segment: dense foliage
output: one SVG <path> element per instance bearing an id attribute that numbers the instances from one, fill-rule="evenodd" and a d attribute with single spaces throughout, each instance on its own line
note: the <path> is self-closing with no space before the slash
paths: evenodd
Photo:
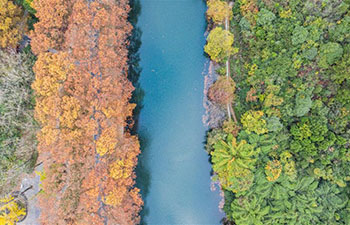
<path id="1" fill-rule="evenodd" d="M 219 62 L 224 60 L 233 53 L 235 52 L 235 50 L 232 46 L 232 45 L 234 41 L 234 36 L 230 32 L 225 30 L 220 27 L 217 27 L 212 30 L 208 36 L 208 42 L 204 49 L 206 53 L 208 53 L 210 57 L 213 61 L 215 61 Z"/>
<path id="2" fill-rule="evenodd" d="M 231 8 L 227 3 L 226 1 L 216 0 L 209 0 L 207 4 L 208 6 L 207 16 L 215 22 L 220 24 L 225 22 L 224 21 L 227 19 L 231 19 L 232 17 L 232 12 Z"/>
<path id="3" fill-rule="evenodd" d="M 19 41 L 21 40 L 26 27 L 26 23 L 23 19 L 24 14 L 21 6 L 14 4 L 14 2 L 10 0 L 0 0 L 0 48 L 11 47 L 13 48 L 17 46 Z"/>
<path id="4" fill-rule="evenodd" d="M 39 199 L 41 208 L 41 224 L 134 224 L 139 222 L 139 212 L 142 202 L 138 189 L 134 187 L 135 174 L 134 170 L 140 150 L 137 137 L 130 135 L 129 130 L 132 124 L 131 116 L 135 104 L 129 104 L 133 87 L 127 79 L 127 38 L 132 28 L 127 20 L 129 8 L 128 1 L 44 0 L 35 0 L 32 4 L 39 22 L 34 25 L 34 31 L 31 36 L 33 52 L 39 57 L 34 67 L 36 79 L 32 86 L 36 93 L 35 116 L 41 126 L 41 130 L 38 134 L 38 149 L 40 159 L 44 161 L 44 171 L 42 175 L 42 193 Z"/>
<path id="5" fill-rule="evenodd" d="M 224 122 L 222 128 L 213 129 L 208 135 L 207 149 L 212 156 L 213 167 L 216 177 L 220 181 L 225 194 L 224 210 L 228 220 L 239 225 L 280 224 L 350 224 L 350 132 L 350 78 L 349 73 L 350 57 L 350 0 L 321 0 L 313 1 L 291 0 L 241 0 L 234 3 L 230 30 L 235 36 L 234 46 L 240 50 L 230 62 L 232 78 L 236 84 L 235 110 L 239 119 L 236 125 L 229 121 Z"/>
<path id="6" fill-rule="evenodd" d="M 229 77 L 220 76 L 218 79 L 210 88 L 208 92 L 208 96 L 211 101 L 220 105 L 225 105 L 232 102 L 235 98 L 234 91 L 235 93 L 235 84 L 233 80 Z"/>

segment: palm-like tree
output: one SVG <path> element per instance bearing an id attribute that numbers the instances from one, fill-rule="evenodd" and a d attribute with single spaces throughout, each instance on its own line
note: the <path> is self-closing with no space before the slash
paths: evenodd
<path id="1" fill-rule="evenodd" d="M 217 142 L 214 146 L 214 151 L 211 153 L 212 157 L 213 169 L 217 174 L 221 183 L 226 189 L 231 190 L 237 193 L 238 192 L 246 190 L 251 186 L 254 178 L 252 171 L 255 167 L 255 164 L 259 153 L 259 149 L 256 149 L 254 145 L 248 144 L 245 140 L 241 140 L 238 144 L 236 139 L 231 135 L 229 135 L 226 141 L 221 140 Z"/>

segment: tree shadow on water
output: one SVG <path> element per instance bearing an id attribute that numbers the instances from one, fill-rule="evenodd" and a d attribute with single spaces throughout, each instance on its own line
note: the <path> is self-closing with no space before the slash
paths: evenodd
<path id="1" fill-rule="evenodd" d="M 142 33 L 141 29 L 137 26 L 139 16 L 141 12 L 141 7 L 140 0 L 130 0 L 131 11 L 129 13 L 129 22 L 133 25 L 133 30 L 129 38 L 130 44 L 128 48 L 129 52 L 128 61 L 129 65 L 129 69 L 128 78 L 132 83 L 135 88 L 131 100 L 131 102 L 136 104 L 136 108 L 134 109 L 133 114 L 134 125 L 130 130 L 133 135 L 138 135 L 140 144 L 141 152 L 136 170 L 136 186 L 141 190 L 141 194 L 144 201 L 144 206 L 140 214 L 141 216 L 141 224 L 146 224 L 145 218 L 149 213 L 149 209 L 147 205 L 146 198 L 149 192 L 150 180 L 151 176 L 149 171 L 148 158 L 148 143 L 150 139 L 149 134 L 146 129 L 139 129 L 139 119 L 140 113 L 143 107 L 143 100 L 145 93 L 141 87 L 139 81 L 142 69 L 139 63 L 140 59 L 139 49 L 142 43 L 141 40 Z"/>
<path id="2" fill-rule="evenodd" d="M 149 213 L 149 208 L 147 204 L 146 198 L 149 192 L 149 188 L 151 179 L 151 175 L 149 169 L 149 162 L 148 164 L 149 159 L 148 155 L 149 151 L 149 142 L 150 138 L 149 133 L 145 130 L 143 130 L 143 131 L 139 133 L 139 139 L 141 147 L 142 154 L 139 157 L 139 161 L 136 170 L 137 177 L 136 180 L 136 186 L 141 189 L 141 194 L 143 198 L 144 202 L 144 206 L 140 214 L 141 216 L 141 224 L 147 224 L 146 219 L 146 218 Z"/>

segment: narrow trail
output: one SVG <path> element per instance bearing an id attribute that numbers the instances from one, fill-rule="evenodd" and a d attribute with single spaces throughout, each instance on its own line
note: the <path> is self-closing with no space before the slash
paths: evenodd
<path id="1" fill-rule="evenodd" d="M 227 103 L 227 107 L 228 117 L 230 119 L 233 117 L 234 122 L 237 123 L 237 119 L 235 115 L 235 113 L 231 104 L 233 103 Z M 230 56 L 228 56 L 226 62 L 226 78 L 229 79 L 230 75 Z M 225 22 L 225 30 L 228 31 L 229 31 L 229 19 L 230 18 L 226 17 Z M 231 7 L 233 6 L 233 2 L 231 0 L 229 3 L 229 7 Z"/>
<path id="2" fill-rule="evenodd" d="M 229 55 L 226 61 L 226 75 L 227 79 L 228 79 L 230 75 L 229 66 Z M 228 116 L 231 120 L 231 115 L 230 106 L 229 108 L 230 103 L 227 103 L 227 108 Z M 227 17 L 226 16 L 225 25 L 225 30 L 228 30 L 229 25 L 229 21 Z"/>

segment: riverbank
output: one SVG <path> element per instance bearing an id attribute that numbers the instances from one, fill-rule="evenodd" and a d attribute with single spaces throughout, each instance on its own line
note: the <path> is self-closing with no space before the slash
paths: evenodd
<path id="1" fill-rule="evenodd" d="M 206 114 L 203 119 L 210 129 L 207 134 L 206 147 L 207 152 L 210 154 L 212 150 L 211 147 L 212 143 L 216 140 L 216 131 L 221 129 L 222 125 L 230 122 L 232 117 L 237 124 L 236 116 L 231 105 L 233 102 L 227 101 L 223 104 L 217 102 L 211 98 L 213 94 L 210 93 L 211 89 L 214 89 L 216 84 L 221 81 L 217 81 L 223 76 L 225 76 L 227 80 L 231 79 L 230 60 L 229 52 L 225 57 L 225 62 L 211 60 L 209 63 L 209 68 L 208 72 L 205 76 L 205 82 L 204 91 L 205 99 L 204 103 L 206 110 Z M 231 10 L 232 6 L 232 2 L 228 3 L 219 1 L 208 2 L 209 8 L 207 12 L 208 27 L 207 32 L 208 34 L 218 27 L 223 27 L 229 33 L 229 21 L 232 14 Z M 219 185 L 222 198 L 218 207 L 223 210 L 225 203 L 225 197 L 222 186 L 215 172 L 211 180 Z M 221 97 L 226 93 L 222 93 L 217 95 Z M 225 219 L 222 223 L 226 223 Z"/>

